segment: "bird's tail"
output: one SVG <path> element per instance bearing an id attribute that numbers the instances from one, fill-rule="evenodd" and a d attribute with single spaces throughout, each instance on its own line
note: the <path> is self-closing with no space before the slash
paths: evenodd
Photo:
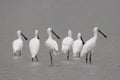
<path id="1" fill-rule="evenodd" d="M 80 56 L 81 59 L 83 56 L 87 54 L 88 53 L 84 50 L 82 50 Z"/>
<path id="2" fill-rule="evenodd" d="M 62 54 L 57 50 L 53 50 L 53 54 L 56 55 Z"/>

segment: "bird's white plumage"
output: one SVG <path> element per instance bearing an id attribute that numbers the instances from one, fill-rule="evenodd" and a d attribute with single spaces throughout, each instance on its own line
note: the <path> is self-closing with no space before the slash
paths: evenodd
<path id="1" fill-rule="evenodd" d="M 37 37 L 38 33 L 38 30 L 35 30 L 35 37 L 30 40 L 29 47 L 32 59 L 33 58 L 37 55 L 37 54 L 39 50 L 40 45 L 40 41 Z"/>
<path id="2" fill-rule="evenodd" d="M 71 36 L 72 36 L 72 34 L 71 30 L 68 30 L 68 36 L 63 39 L 62 44 L 62 51 L 61 49 L 62 53 L 66 54 L 69 50 L 71 50 L 73 42 L 73 40 Z"/>
<path id="3" fill-rule="evenodd" d="M 19 29 L 17 32 L 18 39 L 14 40 L 12 46 L 13 44 L 13 51 L 14 55 L 17 51 L 21 51 L 23 47 L 23 43 L 21 35 L 21 31 Z"/>
<path id="4" fill-rule="evenodd" d="M 78 53 L 80 53 L 82 49 L 83 45 L 83 43 L 81 39 L 81 34 L 79 32 L 77 36 L 78 39 L 73 42 L 72 51 L 73 49 L 73 57 L 76 57 Z"/>
<path id="5" fill-rule="evenodd" d="M 23 41 L 20 39 L 18 39 L 14 41 L 13 44 L 13 53 L 18 52 L 16 51 L 21 51 L 23 47 Z"/>
<path id="6" fill-rule="evenodd" d="M 87 40 L 83 47 L 81 53 L 80 57 L 82 57 L 86 54 L 92 51 L 96 44 L 97 36 L 98 27 L 96 27 L 93 29 L 94 35 L 90 40 L 89 38 L 88 42 Z"/>
<path id="7" fill-rule="evenodd" d="M 45 42 L 46 47 L 50 50 L 52 50 L 54 55 L 58 55 L 57 54 L 56 52 L 58 51 L 58 45 L 56 41 L 51 38 L 47 38 L 49 39 Z"/>
<path id="8" fill-rule="evenodd" d="M 58 49 L 58 45 L 56 41 L 52 38 L 52 33 L 51 35 L 52 28 L 48 28 L 47 31 L 48 35 L 48 39 L 45 41 L 45 45 L 48 49 L 50 52 L 52 50 L 54 55 L 58 55 L 59 54 Z"/>
<path id="9" fill-rule="evenodd" d="M 92 38 L 86 42 L 82 49 L 81 54 L 80 56 L 83 57 L 83 56 L 91 51 L 93 51 L 91 50 L 95 47 L 96 43 L 96 39 L 94 38 Z"/>

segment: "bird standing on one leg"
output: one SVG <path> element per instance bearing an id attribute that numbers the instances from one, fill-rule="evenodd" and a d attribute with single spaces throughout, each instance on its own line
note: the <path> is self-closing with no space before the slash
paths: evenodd
<path id="1" fill-rule="evenodd" d="M 48 28 L 47 30 L 48 36 L 48 38 L 45 42 L 46 47 L 48 48 L 50 57 L 51 65 L 52 67 L 53 65 L 53 55 L 57 55 L 60 54 L 58 50 L 58 45 L 56 41 L 52 38 L 52 33 L 59 39 L 61 38 L 54 32 L 52 28 Z"/>

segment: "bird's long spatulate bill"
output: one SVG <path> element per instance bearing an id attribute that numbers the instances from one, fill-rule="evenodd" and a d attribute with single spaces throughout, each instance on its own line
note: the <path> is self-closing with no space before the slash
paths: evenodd
<path id="1" fill-rule="evenodd" d="M 59 39 L 61 38 L 52 30 L 52 33 Z"/>
<path id="2" fill-rule="evenodd" d="M 24 40 L 28 40 L 26 36 L 22 33 L 20 34 L 26 39 Z"/>
<path id="3" fill-rule="evenodd" d="M 83 39 L 81 35 L 81 37 L 82 43 L 85 44 L 84 40 Z"/>
<path id="4" fill-rule="evenodd" d="M 101 30 L 98 30 L 106 39 L 107 37 Z"/>
<path id="5" fill-rule="evenodd" d="M 38 34 L 37 37 L 39 39 L 40 39 Z"/>

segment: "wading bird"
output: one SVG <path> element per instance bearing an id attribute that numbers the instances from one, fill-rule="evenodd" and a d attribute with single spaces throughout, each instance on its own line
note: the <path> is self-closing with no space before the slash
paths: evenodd
<path id="1" fill-rule="evenodd" d="M 101 31 L 98 27 L 96 27 L 93 29 L 94 35 L 90 40 L 89 38 L 88 42 L 87 40 L 83 47 L 81 53 L 80 57 L 83 57 L 86 53 L 86 63 L 88 63 L 88 57 L 89 55 L 89 59 L 90 63 L 92 63 L 91 58 L 93 50 L 94 46 L 95 48 L 97 38 L 98 36 L 97 32 L 101 33 L 106 39 L 108 37 L 102 32 Z"/>
<path id="2" fill-rule="evenodd" d="M 45 42 L 46 47 L 48 48 L 51 62 L 51 66 L 53 66 L 53 56 L 51 55 L 56 55 L 60 54 L 58 50 L 58 45 L 56 41 L 52 38 L 52 33 L 59 39 L 61 38 L 54 32 L 52 28 L 48 28 L 47 30 L 48 36 L 48 38 Z"/>
<path id="3" fill-rule="evenodd" d="M 13 44 L 13 52 L 14 56 L 18 56 L 16 55 L 21 56 L 21 52 L 23 47 L 23 43 L 22 36 L 26 39 L 24 40 L 28 40 L 20 30 L 18 30 L 17 33 L 18 39 L 14 40 L 12 46 Z"/>
<path id="4" fill-rule="evenodd" d="M 36 61 L 39 61 L 38 58 L 37 54 L 39 50 L 40 44 L 39 36 L 38 31 L 39 30 L 35 30 L 35 37 L 31 39 L 29 43 L 29 47 L 32 59 L 32 63 L 36 58 Z"/>
<path id="5" fill-rule="evenodd" d="M 67 54 L 67 60 L 69 60 L 70 51 L 72 47 L 73 42 L 72 35 L 72 31 L 70 30 L 68 30 L 68 36 L 64 38 L 62 42 L 62 47 L 61 45 L 62 49 L 62 51 L 61 49 L 62 53 Z"/>
<path id="6" fill-rule="evenodd" d="M 80 58 L 80 54 L 83 46 L 84 44 L 83 37 L 82 39 L 81 33 L 78 33 L 77 36 L 77 41 L 76 39 L 73 43 L 72 49 L 73 53 L 73 58 L 76 58 L 77 56 L 77 54 L 79 54 L 79 58 Z"/>

